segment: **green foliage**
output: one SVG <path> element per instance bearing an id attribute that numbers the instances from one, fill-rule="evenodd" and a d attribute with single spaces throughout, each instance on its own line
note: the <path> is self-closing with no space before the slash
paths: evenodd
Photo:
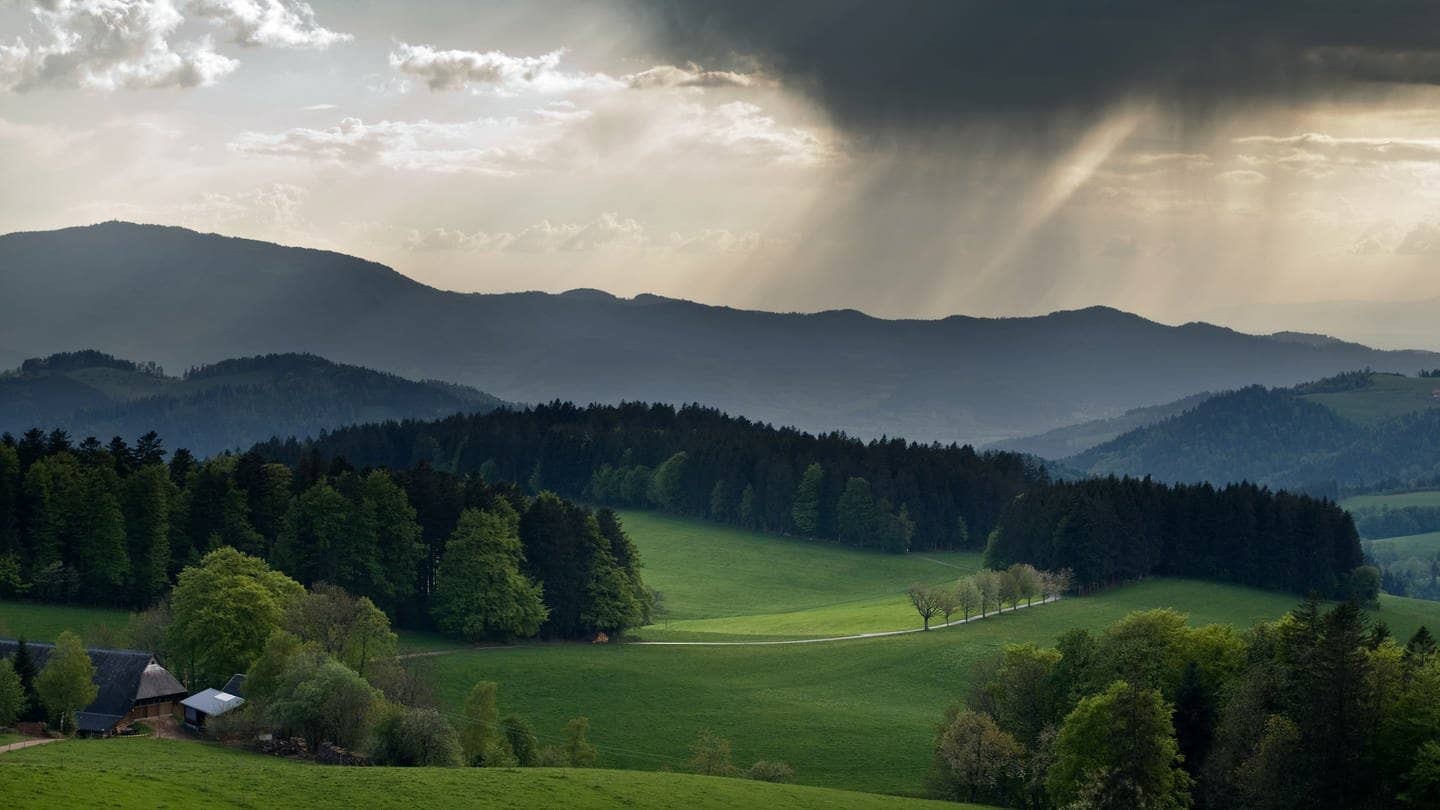
<path id="1" fill-rule="evenodd" d="M 685 499 L 684 478 L 688 455 L 681 450 L 668 458 L 656 468 L 650 485 L 649 494 L 650 502 L 662 509 L 679 514 L 685 514 L 687 505 Z"/>
<path id="2" fill-rule="evenodd" d="M 712 776 L 733 776 L 738 772 L 731 760 L 731 745 L 729 741 L 716 735 L 710 729 L 701 729 L 690 746 L 690 758 L 687 765 L 693 773 Z"/>
<path id="3" fill-rule="evenodd" d="M 13 726 L 26 710 L 28 702 L 24 686 L 11 660 L 7 659 L 0 659 L 0 727 Z"/>
<path id="4" fill-rule="evenodd" d="M 518 757 L 510 747 L 510 740 L 499 720 L 497 683 L 490 681 L 483 681 L 475 684 L 465 702 L 463 709 L 463 725 L 459 736 L 466 764 L 479 767 L 508 767 L 517 764 Z"/>
<path id="5" fill-rule="evenodd" d="M 171 596 L 173 620 L 170 630 L 170 643 L 180 665 L 179 673 L 190 685 L 223 681 L 233 673 L 245 671 L 259 655 L 271 633 L 280 627 L 290 604 L 305 593 L 301 585 L 283 574 L 272 570 L 264 561 L 227 547 L 208 553 L 198 565 L 182 570 Z"/>
<path id="6" fill-rule="evenodd" d="M 89 705 L 98 693 L 98 687 L 93 683 L 95 672 L 90 658 L 78 636 L 67 631 L 61 633 L 46 664 L 35 677 L 34 687 L 39 702 L 62 732 L 74 730 L 74 714 Z"/>
<path id="7" fill-rule="evenodd" d="M 518 715 L 512 713 L 505 716 L 501 721 L 501 728 L 507 743 L 517 765 L 521 767 L 532 767 L 538 764 L 539 746 L 535 733 L 527 721 Z"/>
<path id="8" fill-rule="evenodd" d="M 501 512 L 463 511 L 442 558 L 431 609 L 439 628 L 447 634 L 470 641 L 521 638 L 535 635 L 548 616 L 541 588 L 521 572 L 522 550 L 518 532 L 518 518 L 506 505 Z"/>
<path id="9" fill-rule="evenodd" d="M 565 728 L 565 740 L 562 750 L 566 763 L 571 767 L 584 768 L 595 767 L 598 760 L 598 751 L 588 740 L 590 721 L 584 717 L 570 719 Z"/>
<path id="10" fill-rule="evenodd" d="M 796 490 L 792 505 L 791 518 L 795 528 L 802 536 L 819 537 L 822 525 L 822 500 L 824 495 L 825 475 L 823 467 L 818 463 L 811 463 L 804 471 Z"/>
<path id="11" fill-rule="evenodd" d="M 381 713 L 372 732 L 368 752 L 373 763 L 380 765 L 430 767 L 458 766 L 462 764 L 462 749 L 456 732 L 439 712 L 433 709 L 413 708 L 389 705 Z"/>
<path id="12" fill-rule="evenodd" d="M 284 627 L 304 641 L 313 643 L 325 653 L 333 656 L 364 677 L 370 674 L 376 661 L 390 658 L 395 652 L 398 637 L 391 631 L 389 619 L 366 597 L 357 597 L 334 585 L 318 584 L 308 592 L 291 600 L 286 609 L 283 621 Z"/>
<path id="13" fill-rule="evenodd" d="M 934 759 L 930 776 L 931 789 L 940 797 L 956 801 L 1004 802 L 1021 776 L 1024 749 L 1011 735 L 1000 729 L 989 715 L 951 706 L 938 729 L 934 747 Z"/>
<path id="14" fill-rule="evenodd" d="M 302 648 L 279 674 L 273 691 L 263 705 L 270 721 L 286 732 L 303 737 L 313 750 L 324 740 L 349 749 L 365 742 L 369 727 L 375 719 L 374 711 L 381 699 L 379 693 L 354 671 L 330 656 L 314 648 Z"/>
<path id="15" fill-rule="evenodd" d="M 757 760 L 745 772 L 746 778 L 759 781 L 774 783 L 785 783 L 793 781 L 795 776 L 795 769 L 787 763 L 778 761 L 766 760 Z"/>
<path id="16" fill-rule="evenodd" d="M 1065 719 L 1056 742 L 1056 760 L 1048 775 L 1048 785 L 1053 801 L 1063 806 L 1080 799 L 1088 806 L 1110 810 L 1139 810 L 1189 807 L 1191 779 L 1180 766 L 1178 748 L 1170 721 L 1170 711 L 1158 691 L 1117 680 L 1101 693 L 1083 699 Z"/>

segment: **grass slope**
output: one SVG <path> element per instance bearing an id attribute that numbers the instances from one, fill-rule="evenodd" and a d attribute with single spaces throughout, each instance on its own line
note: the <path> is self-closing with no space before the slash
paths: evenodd
<path id="1" fill-rule="evenodd" d="M 0 637 L 11 638 L 23 637 L 33 641 L 53 641 L 63 629 L 75 632 L 83 637 L 100 635 L 104 632 L 119 632 L 126 627 L 131 614 L 120 610 L 74 606 L 40 604 L 25 602 L 0 602 Z"/>
<path id="2" fill-rule="evenodd" d="M 1419 557 L 1426 558 L 1440 551 L 1440 531 L 1427 533 L 1364 541 L 1364 545 L 1374 555 L 1385 560 Z"/>
<path id="3" fill-rule="evenodd" d="M 844 792 L 827 789 L 688 775 L 565 769 L 355 768 L 317 766 L 240 752 L 210 744 L 142 738 L 61 742 L 0 754 L 0 792 L 7 808 L 76 806 L 78 796 L 116 808 L 165 807 L 406 808 L 419 807 L 492 808 L 541 807 L 596 808 L 714 808 L 769 807 L 802 810 L 840 806 L 865 809 L 941 807 L 937 803 Z"/>
<path id="4" fill-rule="evenodd" d="M 978 553 L 885 554 L 756 533 L 716 524 L 684 520 L 648 512 L 624 512 L 623 525 L 640 550 L 646 584 L 663 592 L 667 616 L 640 634 L 647 639 L 821 636 L 900 629 L 915 626 L 915 616 L 904 595 L 906 587 L 916 582 L 931 584 L 952 580 L 980 568 Z"/>
<path id="5" fill-rule="evenodd" d="M 1370 375 L 1370 384 L 1363 388 L 1323 393 L 1303 394 L 1302 398 L 1324 405 L 1345 419 L 1367 426 L 1372 426 L 1405 414 L 1440 406 L 1440 402 L 1431 395 L 1440 388 L 1440 379 L 1411 377 L 1394 374 L 1375 373 Z"/>
<path id="6" fill-rule="evenodd" d="M 556 743 L 567 718 L 583 714 L 592 720 L 592 737 L 606 765 L 643 769 L 681 767 L 694 734 L 705 727 L 732 741 L 737 764 L 762 758 L 784 760 L 796 766 L 799 782 L 875 792 L 915 794 L 921 791 L 935 723 L 946 705 L 960 700 L 969 687 L 972 667 L 1014 641 L 1051 645 L 1063 631 L 1076 627 L 1099 629 L 1135 610 L 1169 605 L 1189 614 L 1193 624 L 1224 622 L 1246 627 L 1260 619 L 1273 619 L 1297 604 L 1293 596 L 1209 583 L 1153 580 L 1097 595 L 991 618 L 971 625 L 899 637 L 779 647 L 676 647 L 545 645 L 469 651 L 420 660 L 438 683 L 443 704 L 457 712 L 473 682 L 493 679 L 501 684 L 502 711 L 517 711 L 531 719 L 547 743 Z M 1440 604 L 1386 597 L 1381 615 L 1397 635 L 1411 633 L 1421 621 L 1440 627 Z"/>
<path id="7" fill-rule="evenodd" d="M 1340 505 L 1346 509 L 1383 508 L 1393 509 L 1411 507 L 1440 507 L 1440 491 L 1428 490 L 1392 494 L 1352 496 L 1341 501 Z"/>

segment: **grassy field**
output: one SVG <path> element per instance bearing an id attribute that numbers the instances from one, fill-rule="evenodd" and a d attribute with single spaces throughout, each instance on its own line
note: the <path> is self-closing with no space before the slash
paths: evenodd
<path id="1" fill-rule="evenodd" d="M 1378 557 L 1386 559 L 1403 559 L 1411 557 L 1427 558 L 1440 551 L 1440 531 L 1421 534 L 1403 536 L 1362 542 Z"/>
<path id="2" fill-rule="evenodd" d="M 1329 393 L 1304 395 L 1303 398 L 1329 407 L 1343 418 L 1365 425 L 1372 425 L 1415 411 L 1440 406 L 1440 402 L 1432 398 L 1432 392 L 1440 387 L 1440 379 L 1408 377 L 1394 374 L 1371 374 L 1372 385 L 1359 389 Z"/>
<path id="3" fill-rule="evenodd" d="M 679 767 L 697 730 L 708 728 L 732 741 L 737 764 L 762 758 L 786 760 L 798 768 L 797 782 L 866 791 L 911 794 L 920 792 L 935 723 L 944 707 L 965 695 L 974 665 L 1013 641 L 1052 644 L 1059 634 L 1073 627 L 1101 628 L 1135 610 L 1170 605 L 1189 614 L 1194 624 L 1225 622 L 1243 627 L 1281 615 L 1299 600 L 1288 595 L 1199 582 L 1154 580 L 1092 596 L 1007 614 L 970 625 L 899 637 L 790 646 L 682 647 L 543 645 L 459 652 L 422 660 L 437 681 L 443 702 L 454 712 L 475 680 L 500 682 L 502 709 L 527 715 L 547 742 L 556 742 L 567 718 L 584 714 L 592 720 L 592 737 L 606 765 L 642 769 Z M 1440 604 L 1387 597 L 1381 615 L 1397 635 L 1411 633 L 1422 621 L 1440 627 Z"/>
<path id="4" fill-rule="evenodd" d="M 120 808 L 180 807 L 389 808 L 435 807 L 476 808 L 557 807 L 580 808 L 720 808 L 765 807 L 800 809 L 842 807 L 881 810 L 932 807 L 967 807 L 815 788 L 678 774 L 562 769 L 350 768 L 311 765 L 235 751 L 210 744 L 140 738 L 61 742 L 0 754 L 0 793 L 7 808 L 56 807 L 87 805 Z"/>
<path id="5" fill-rule="evenodd" d="M 1188 614 L 1193 624 L 1222 622 L 1244 627 L 1279 616 L 1299 601 L 1290 595 L 1194 581 L 1153 580 L 1094 595 L 992 617 L 969 625 L 897 637 L 788 646 L 671 646 L 542 644 L 476 649 L 425 634 L 404 634 L 405 648 L 444 653 L 409 660 L 433 681 L 445 710 L 455 715 L 476 680 L 495 680 L 501 685 L 501 711 L 517 711 L 532 721 L 544 744 L 558 743 L 567 719 L 587 715 L 603 766 L 654 771 L 683 769 L 694 734 L 705 727 L 732 741 L 737 765 L 747 766 L 756 759 L 779 759 L 795 765 L 799 783 L 869 792 L 915 795 L 921 792 L 935 724 L 945 706 L 963 698 L 976 665 L 1015 641 L 1048 645 L 1071 627 L 1099 629 L 1135 610 L 1171 606 Z M 639 513 L 623 516 L 643 555 L 646 580 L 666 593 L 676 619 L 636 634 L 645 638 L 751 639 L 901 629 L 919 624 L 900 592 L 910 581 L 946 581 L 975 567 L 975 555 L 878 555 L 762 536 Z M 74 621 L 83 626 L 125 614 L 0 604 L 0 617 L 10 617 L 10 632 L 43 639 Z M 1423 623 L 1440 629 L 1440 603 L 1385 597 L 1379 615 L 1402 640 Z"/>
<path id="6" fill-rule="evenodd" d="M 0 732 L 0 746 L 2 746 L 21 741 L 27 738 L 17 733 Z"/>
<path id="7" fill-rule="evenodd" d="M 87 636 L 102 637 L 123 631 L 129 622 L 130 614 L 120 610 L 71 606 L 46 605 L 23 602 L 0 602 L 0 637 L 10 638 L 21 637 L 36 641 L 52 641 L 62 630 L 69 630 Z"/>
<path id="8" fill-rule="evenodd" d="M 1440 507 L 1440 491 L 1431 490 L 1382 495 L 1368 495 L 1354 496 L 1343 500 L 1339 503 L 1343 508 L 1350 509 L 1371 508 Z"/>
<path id="9" fill-rule="evenodd" d="M 665 516 L 656 513 L 627 511 L 621 514 L 623 525 L 640 550 L 646 584 L 663 592 L 671 621 L 790 612 L 829 606 L 841 601 L 857 601 L 901 594 L 909 584 L 940 582 L 979 570 L 978 553 L 921 553 L 902 555 L 863 551 L 814 541 L 798 540 L 746 531 L 732 527 Z"/>

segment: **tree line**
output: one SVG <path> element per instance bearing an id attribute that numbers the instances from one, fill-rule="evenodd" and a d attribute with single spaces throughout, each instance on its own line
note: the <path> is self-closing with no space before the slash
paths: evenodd
<path id="1" fill-rule="evenodd" d="M 937 728 L 929 784 L 943 798 L 1033 809 L 1075 807 L 1122 810 L 1166 810 L 1191 807 L 1260 809 L 1434 807 L 1440 802 L 1440 654 L 1425 627 L 1402 644 L 1380 622 L 1372 626 L 1353 601 L 1327 609 L 1310 599 L 1279 620 L 1242 632 L 1227 624 L 1190 628 L 1184 616 L 1168 608 L 1134 613 L 1094 636 L 1087 628 L 1067 631 L 1053 648 L 1014 644 L 980 667 L 965 701 L 948 710 Z"/>
<path id="2" fill-rule="evenodd" d="M 151 432 L 131 446 L 118 437 L 105 446 L 91 437 L 75 445 L 65 432 L 31 430 L 19 439 L 0 437 L 0 596 L 145 609 L 164 596 L 183 571 L 217 548 L 227 548 L 268 561 L 306 587 L 325 582 L 367 598 L 400 623 L 471 640 L 529 637 L 573 638 L 621 632 L 645 622 L 651 599 L 639 575 L 639 555 L 613 511 L 592 511 L 545 491 L 531 497 L 510 484 L 491 484 L 480 476 L 438 472 L 423 464 L 405 471 L 358 470 L 341 459 L 322 465 L 312 453 L 292 466 L 269 461 L 257 453 L 223 454 L 200 462 L 182 448 L 168 459 L 160 438 Z"/>
<path id="3" fill-rule="evenodd" d="M 1113 477 L 1054 483 L 1028 491 L 1008 505 L 989 541 L 984 558 L 989 568 L 1003 568 L 1022 561 L 1047 570 L 1070 569 L 1077 589 L 1084 591 L 1154 575 L 1199 578 L 1303 594 L 1315 591 L 1327 596 L 1352 595 L 1368 600 L 1378 588 L 1378 573 L 1365 566 L 1356 529 L 1349 515 L 1331 502 L 1243 483 L 1217 488 L 1210 485 L 1166 485 L 1150 480 Z"/>
<path id="4" fill-rule="evenodd" d="M 984 619 L 991 611 L 1002 612 L 1007 604 L 1014 610 L 1023 601 L 1028 608 L 1037 598 L 1043 603 L 1058 597 L 1070 589 L 1071 575 L 1068 570 L 1055 572 L 1041 571 L 1028 564 L 1017 563 L 1004 570 L 983 570 L 954 582 L 937 585 L 912 585 L 907 590 L 907 597 L 921 618 L 924 630 L 929 630 L 931 620 L 939 616 L 947 626 L 956 614 L 967 623 L 975 614 Z"/>
<path id="5" fill-rule="evenodd" d="M 273 440 L 256 448 L 269 458 L 294 464 L 313 452 L 327 459 L 344 458 L 357 465 L 403 469 L 422 462 L 455 473 L 482 473 L 485 478 L 614 506 L 644 507 L 755 529 L 898 551 L 979 548 L 1009 499 L 1046 479 L 1045 470 L 1023 455 L 979 452 L 968 446 L 914 444 L 897 438 L 865 442 L 836 433 L 817 436 L 731 417 L 709 407 L 638 404 L 578 406 L 557 402 L 528 409 L 457 416 L 437 421 L 373 424 L 342 428 L 313 441 Z"/>

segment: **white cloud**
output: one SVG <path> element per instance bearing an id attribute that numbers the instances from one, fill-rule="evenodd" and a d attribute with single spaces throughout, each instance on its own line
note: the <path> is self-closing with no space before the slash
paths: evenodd
<path id="1" fill-rule="evenodd" d="M 339 105 L 328 103 L 319 103 L 302 107 L 300 110 L 310 112 L 329 111 L 337 109 Z"/>
<path id="2" fill-rule="evenodd" d="M 760 235 L 754 232 L 736 232 L 721 228 L 705 229 L 692 234 L 671 233 L 664 241 L 652 239 L 645 225 L 635 219 L 623 217 L 614 212 L 607 212 L 588 222 L 556 223 L 546 219 L 516 231 L 479 231 L 468 233 L 460 229 L 434 228 L 427 231 L 411 229 L 404 239 L 404 248 L 413 252 L 450 251 L 484 253 L 530 253 L 670 251 L 684 253 L 738 253 L 755 251 L 763 244 Z"/>
<path id="3" fill-rule="evenodd" d="M 734 232 L 727 229 L 707 229 L 688 235 L 672 232 L 667 243 L 672 250 L 684 253 L 741 253 L 755 251 L 761 244 L 761 236 L 756 232 Z"/>
<path id="4" fill-rule="evenodd" d="M 349 37 L 315 25 L 313 12 L 307 4 L 291 0 L 34 0 L 32 31 L 0 46 L 0 90 L 26 91 L 44 87 L 78 87 L 94 89 L 189 87 L 210 86 L 236 69 L 240 62 L 216 51 L 209 35 L 182 41 L 176 35 L 189 17 L 228 28 L 234 41 L 243 45 L 322 48 Z"/>
<path id="5" fill-rule="evenodd" d="M 1251 169 L 1236 169 L 1223 172 L 1215 176 L 1222 182 L 1234 185 L 1247 186 L 1265 183 L 1268 179 L 1265 174 Z"/>
<path id="6" fill-rule="evenodd" d="M 1246 156 L 1253 163 L 1306 163 L 1329 162 L 1366 165 L 1388 162 L 1440 162 L 1440 139 L 1334 137 L 1314 132 L 1291 136 L 1252 136 L 1236 139 L 1235 143 L 1248 147 L 1254 152 Z"/>
<path id="7" fill-rule="evenodd" d="M 756 158 L 764 162 L 784 165 L 808 167 L 832 163 L 839 155 L 832 144 L 808 130 L 780 125 L 755 104 L 736 101 L 713 107 L 688 104 L 687 115 L 678 122 L 668 136 L 671 146 L 682 151 L 713 150 Z"/>
<path id="8" fill-rule="evenodd" d="M 1440 222 L 1422 222 L 1416 224 L 1403 238 L 1395 248 L 1394 253 L 1402 255 L 1435 255 L 1440 254 Z"/>
<path id="9" fill-rule="evenodd" d="M 327 29 L 316 22 L 313 9 L 306 3 L 299 0 L 192 0 L 186 9 L 212 22 L 224 25 L 231 33 L 232 41 L 242 45 L 305 49 L 324 49 L 334 44 L 352 40 L 352 36 Z"/>
<path id="10" fill-rule="evenodd" d="M 706 69 L 693 63 L 684 66 L 660 65 L 616 78 L 602 72 L 566 72 L 559 66 L 567 51 L 563 47 L 538 56 L 514 56 L 497 50 L 481 51 L 436 48 L 432 46 L 401 43 L 389 54 L 389 64 L 395 70 L 422 79 L 432 91 L 474 90 L 512 96 L 527 92 L 554 94 L 582 91 L 614 91 L 628 88 L 638 90 L 681 88 L 698 89 L 723 87 L 746 88 L 774 85 L 772 81 L 761 74 Z"/>
<path id="11" fill-rule="evenodd" d="M 661 65 L 621 77 L 623 82 L 629 87 L 635 89 L 666 88 L 698 88 L 731 87 L 746 88 L 774 84 L 763 75 L 728 71 L 706 70 L 695 64 L 691 63 L 684 67 Z"/>
<path id="12" fill-rule="evenodd" d="M 544 220 L 515 232 L 477 232 L 470 234 L 440 227 L 424 233 L 412 229 L 405 241 L 406 248 L 413 251 L 456 250 L 478 252 L 510 252 L 533 253 L 576 252 L 599 250 L 645 248 L 650 241 L 642 224 L 631 218 L 622 218 L 614 212 L 608 212 L 587 223 L 554 223 Z"/>
<path id="13" fill-rule="evenodd" d="M 234 151 L 247 155 L 291 158 L 350 166 L 376 165 L 390 169 L 448 173 L 474 173 L 508 177 L 532 169 L 540 162 L 539 151 L 556 136 L 545 132 L 546 125 L 522 126 L 517 119 L 484 118 L 458 123 L 383 121 L 368 124 L 357 118 L 344 118 L 338 126 L 322 129 L 299 127 L 276 133 L 244 132 L 229 144 Z"/>
<path id="14" fill-rule="evenodd" d="M 616 89 L 624 84 L 602 73 L 568 73 L 560 70 L 559 65 L 565 51 L 560 49 L 535 57 L 512 56 L 499 51 L 440 50 L 427 45 L 413 45 L 401 43 L 389 55 L 390 66 L 398 71 L 423 79 L 431 90 L 440 91 L 473 88 L 488 90 L 501 95 L 514 95 L 527 90 L 542 93 L 561 93 L 584 89 Z"/>
<path id="15" fill-rule="evenodd" d="M 755 105 L 738 101 L 711 107 L 687 101 L 679 104 L 607 105 L 599 111 L 577 108 L 566 101 L 531 111 L 523 117 L 483 118 L 455 124 L 424 120 L 367 122 L 351 116 L 328 128 L 297 127 L 277 132 L 244 132 L 232 140 L 229 148 L 244 155 L 288 158 L 355 167 L 377 166 L 397 170 L 513 176 L 547 171 L 588 172 L 643 165 L 658 171 L 662 158 L 689 165 L 817 167 L 837 160 L 838 152 L 829 141 L 808 130 L 780 125 Z"/>

